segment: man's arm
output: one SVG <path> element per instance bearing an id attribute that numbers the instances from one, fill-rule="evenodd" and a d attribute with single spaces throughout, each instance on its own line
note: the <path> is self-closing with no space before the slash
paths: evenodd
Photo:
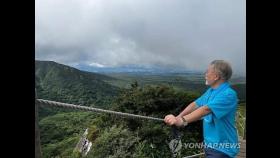
<path id="1" fill-rule="evenodd" d="M 196 109 L 196 103 L 194 102 L 190 103 L 177 117 L 181 117 L 186 115 L 192 112 Z"/>
<path id="2" fill-rule="evenodd" d="M 182 117 L 187 120 L 188 124 L 189 123 L 196 121 L 200 119 L 204 116 L 210 113 L 211 111 L 211 109 L 207 106 L 204 106 L 200 107 L 189 114 Z"/>
<path id="3" fill-rule="evenodd" d="M 188 114 L 183 116 L 187 121 L 189 123 L 199 120 L 199 119 L 208 114 L 211 112 L 211 109 L 206 106 L 202 106 L 198 108 L 192 112 Z M 174 117 L 176 116 L 169 114 L 171 115 L 167 115 L 164 120 L 168 125 L 172 125 L 175 124 L 177 126 L 181 126 L 183 125 L 183 121 L 181 117 Z"/>

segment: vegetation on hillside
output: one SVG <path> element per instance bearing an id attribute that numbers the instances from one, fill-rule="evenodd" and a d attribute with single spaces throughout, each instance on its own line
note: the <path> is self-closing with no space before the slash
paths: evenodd
<path id="1" fill-rule="evenodd" d="M 171 113 L 176 115 L 186 107 L 190 103 L 200 96 L 205 89 L 205 85 L 196 82 L 192 82 L 191 78 L 178 77 L 174 82 L 164 77 L 152 77 L 148 82 L 147 77 L 139 78 L 139 82 L 135 80 L 125 80 L 98 74 L 81 71 L 70 67 L 53 62 L 36 61 L 36 69 L 35 76 L 37 96 L 39 98 L 62 102 L 102 108 L 117 111 L 160 118 Z M 167 126 L 162 122 L 127 118 L 113 115 L 79 111 L 67 109 L 43 107 L 39 107 L 39 123 L 41 138 L 41 142 L 43 157 L 47 158 L 52 157 L 70 157 L 77 158 L 82 156 L 73 150 L 87 127 L 89 132 L 88 139 L 93 143 L 92 149 L 86 157 L 90 158 L 119 157 L 155 157 L 171 157 L 171 152 L 168 146 L 168 142 L 173 138 L 171 127 Z M 202 124 L 200 120 L 184 128 L 176 129 L 183 134 L 182 139 L 182 143 L 189 143 L 202 142 Z M 185 156 L 197 153 L 202 149 L 191 149 L 182 147 L 181 156 Z M 233 85 L 233 89 L 246 93 L 244 85 Z M 245 103 L 246 99 L 239 105 L 239 111 L 244 114 Z M 119 86 L 125 81 L 127 86 Z M 161 79 L 159 82 L 154 78 Z"/>
<path id="2" fill-rule="evenodd" d="M 89 113 L 83 112 L 65 112 L 44 118 L 40 122 L 41 135 L 42 139 L 43 153 L 46 157 L 51 156 L 73 156 L 73 150 L 78 140 L 78 137 L 83 133 L 84 129 L 89 128 L 90 133 L 89 138 L 93 143 L 92 149 L 89 153 L 87 157 L 171 157 L 171 153 L 167 143 L 172 139 L 172 135 L 171 128 L 163 123 L 153 121 L 125 118 L 113 115 Z M 177 114 L 188 104 L 197 98 L 198 94 L 192 93 L 188 93 L 181 91 L 176 91 L 169 87 L 164 86 L 154 87 L 149 86 L 142 88 L 132 85 L 131 89 L 123 91 L 117 99 L 113 101 L 111 109 L 112 110 L 157 117 L 161 118 L 170 113 Z M 182 142 L 202 142 L 201 127 L 201 122 L 196 122 L 186 128 L 178 129 L 182 132 L 184 132 Z M 182 154 L 187 155 L 199 152 L 198 149 L 184 149 L 183 147 Z"/>

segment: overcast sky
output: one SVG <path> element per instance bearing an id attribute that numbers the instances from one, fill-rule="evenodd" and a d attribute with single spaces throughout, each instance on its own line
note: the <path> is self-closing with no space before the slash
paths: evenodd
<path id="1" fill-rule="evenodd" d="M 229 61 L 232 65 L 235 74 L 240 74 L 245 75 L 246 63 L 246 0 L 36 0 L 36 28 L 36 45 L 36 51 L 35 56 L 37 60 L 50 60 L 65 64 L 74 66 L 80 64 L 85 64 L 100 67 L 105 67 L 131 65 L 158 65 L 174 67 L 181 67 L 191 70 L 205 70 L 208 64 L 215 59 L 223 59 Z"/>

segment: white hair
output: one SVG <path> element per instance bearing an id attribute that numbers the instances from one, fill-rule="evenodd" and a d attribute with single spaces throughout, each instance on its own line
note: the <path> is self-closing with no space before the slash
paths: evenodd
<path id="1" fill-rule="evenodd" d="M 227 62 L 223 60 L 215 60 L 211 62 L 211 65 L 213 65 L 214 71 L 218 73 L 221 78 L 222 79 L 226 81 L 227 81 L 231 78 L 232 74 L 232 70 L 231 65 Z"/>

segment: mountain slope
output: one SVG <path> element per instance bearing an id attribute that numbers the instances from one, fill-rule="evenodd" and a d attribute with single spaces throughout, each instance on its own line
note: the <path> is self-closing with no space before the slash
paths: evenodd
<path id="1" fill-rule="evenodd" d="M 89 106 L 92 104 L 99 106 L 108 103 L 108 100 L 114 96 L 119 93 L 119 88 L 115 87 L 104 82 L 103 80 L 114 80 L 114 78 L 103 75 L 82 71 L 68 66 L 51 61 L 35 61 L 35 73 L 37 94 L 38 98 L 47 99 L 69 103 L 81 104 L 84 105 Z"/>

